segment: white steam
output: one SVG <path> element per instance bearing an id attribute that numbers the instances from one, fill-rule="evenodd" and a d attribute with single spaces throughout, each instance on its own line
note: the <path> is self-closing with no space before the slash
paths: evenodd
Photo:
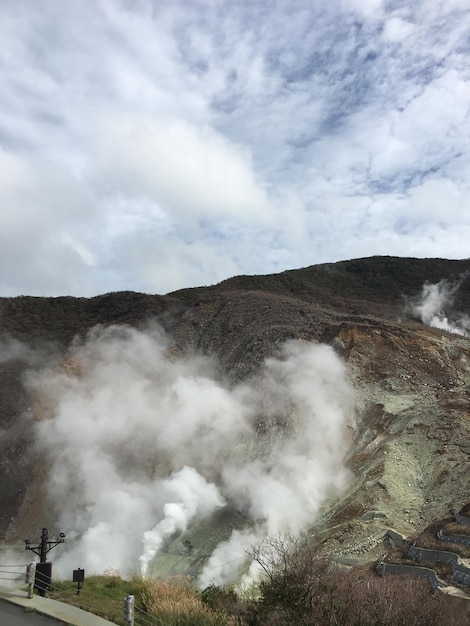
<path id="1" fill-rule="evenodd" d="M 169 502 L 165 503 L 163 507 L 163 519 L 157 523 L 153 529 L 145 532 L 143 536 L 143 552 L 139 559 L 141 566 L 141 573 L 146 576 L 149 564 L 163 544 L 164 540 L 177 532 L 184 532 L 187 528 L 189 522 L 197 515 L 205 517 L 225 503 L 216 486 L 208 483 L 195 469 L 186 466 L 169 480 L 164 481 L 164 486 L 168 491 Z"/>
<path id="2" fill-rule="evenodd" d="M 78 566 L 97 573 L 111 568 L 127 575 L 139 569 L 144 575 L 166 541 L 227 504 L 250 520 L 252 530 L 236 531 L 214 550 L 199 581 L 201 585 L 230 582 L 237 578 L 247 550 L 266 535 L 283 532 L 297 533 L 314 520 L 324 499 L 343 486 L 348 475 L 342 464 L 345 451 L 345 421 L 352 398 L 344 364 L 328 346 L 302 342 L 288 342 L 280 349 L 278 357 L 268 359 L 256 378 L 230 389 L 218 379 L 215 361 L 205 356 L 176 357 L 167 337 L 158 329 L 141 332 L 124 326 L 93 330 L 85 344 L 77 347 L 65 367 L 32 381 L 42 407 L 48 407 L 37 426 L 38 441 L 51 456 L 50 498 L 59 515 L 60 528 L 68 537 L 54 563 L 63 576 Z"/>
<path id="3" fill-rule="evenodd" d="M 424 283 L 421 293 L 417 298 L 411 299 L 408 303 L 408 308 L 414 316 L 418 317 L 424 324 L 453 333 L 465 336 L 469 335 L 470 331 L 470 319 L 468 316 L 461 314 L 451 321 L 445 311 L 450 311 L 454 303 L 456 295 L 462 283 L 466 276 L 462 275 L 458 281 L 445 279 L 436 284 L 428 283 Z"/>

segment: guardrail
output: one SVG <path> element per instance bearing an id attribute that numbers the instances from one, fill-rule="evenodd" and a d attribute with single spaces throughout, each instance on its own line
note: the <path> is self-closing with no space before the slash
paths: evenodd
<path id="1" fill-rule="evenodd" d="M 24 572 L 26 565 L 24 564 L 0 564 L 0 581 L 6 581 L 12 583 L 19 583 L 23 582 L 24 578 Z"/>
<path id="2" fill-rule="evenodd" d="M 33 589 L 38 583 L 38 576 L 40 580 L 43 574 L 36 572 L 35 563 L 27 564 L 0 564 L 0 580 L 9 582 L 12 589 L 19 588 L 26 584 L 28 589 L 28 599 L 33 598 Z M 116 599 L 116 612 L 120 612 L 126 626 L 170 626 L 168 623 L 149 613 L 142 608 L 135 605 L 134 596 L 129 595 L 121 600 Z M 44 580 L 44 585 L 48 584 L 48 591 L 54 592 L 54 599 L 87 611 L 87 607 L 91 608 L 92 601 L 103 600 L 110 601 L 109 596 L 105 596 L 81 589 L 78 596 L 75 591 L 69 590 L 65 591 L 48 580 Z"/>

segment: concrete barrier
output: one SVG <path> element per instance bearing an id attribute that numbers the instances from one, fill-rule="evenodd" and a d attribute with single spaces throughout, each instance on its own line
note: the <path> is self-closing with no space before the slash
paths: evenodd
<path id="1" fill-rule="evenodd" d="M 455 564 L 453 567 L 453 574 L 452 579 L 454 582 L 462 584 L 466 586 L 470 587 L 470 568 L 467 567 L 461 564 Z"/>
<path id="2" fill-rule="evenodd" d="M 434 550 L 426 549 L 415 546 L 411 546 L 408 551 L 407 555 L 411 559 L 418 562 L 429 562 L 450 564 L 457 563 L 460 556 L 452 552 L 441 550 Z"/>
<path id="3" fill-rule="evenodd" d="M 376 564 L 375 569 L 379 574 L 394 575 L 411 576 L 415 578 L 425 579 L 429 581 L 432 586 L 433 590 L 445 586 L 443 582 L 439 580 L 435 571 L 429 568 L 414 566 L 391 564 L 387 564 L 382 561 Z"/>
<path id="4" fill-rule="evenodd" d="M 439 529 L 436 534 L 437 539 L 448 542 L 453 543 L 461 544 L 470 546 L 470 535 L 466 535 L 454 534 L 446 535 Z"/>
<path id="5" fill-rule="evenodd" d="M 393 549 L 404 545 L 406 541 L 406 537 L 402 534 L 395 530 L 390 528 L 386 532 L 386 536 L 388 539 L 389 544 Z"/>

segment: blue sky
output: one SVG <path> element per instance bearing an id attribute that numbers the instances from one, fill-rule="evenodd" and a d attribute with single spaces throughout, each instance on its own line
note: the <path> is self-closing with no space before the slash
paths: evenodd
<path id="1" fill-rule="evenodd" d="M 0 0 L 0 295 L 91 295 L 124 289 L 163 294 L 183 287 L 212 284 L 237 274 L 266 274 L 320 263 L 379 254 L 424 257 L 468 258 L 470 243 L 470 0 L 415 0 L 386 2 L 382 0 L 239 0 L 159 0 Z"/>

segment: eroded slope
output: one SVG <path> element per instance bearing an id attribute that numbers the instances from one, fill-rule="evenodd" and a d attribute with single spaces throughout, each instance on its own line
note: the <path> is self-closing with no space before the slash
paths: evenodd
<path id="1" fill-rule="evenodd" d="M 399 324 L 394 326 L 344 325 L 334 339 L 335 346 L 345 354 L 355 386 L 357 402 L 356 421 L 352 424 L 354 444 L 348 462 L 354 474 L 349 487 L 336 502 L 325 508 L 324 517 L 319 526 L 318 544 L 320 551 L 344 556 L 377 557 L 386 545 L 383 540 L 387 528 L 394 528 L 406 536 L 413 535 L 436 519 L 446 517 L 454 507 L 462 507 L 470 498 L 470 409 L 469 402 L 470 380 L 470 343 L 468 339 L 422 327 Z"/>

